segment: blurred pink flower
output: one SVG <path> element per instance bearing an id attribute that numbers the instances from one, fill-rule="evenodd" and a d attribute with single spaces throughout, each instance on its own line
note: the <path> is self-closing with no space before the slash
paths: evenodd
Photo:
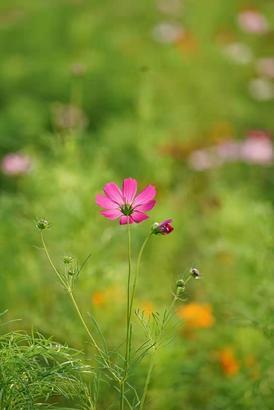
<path id="1" fill-rule="evenodd" d="M 254 131 L 250 132 L 245 141 L 241 142 L 241 158 L 248 163 L 266 165 L 272 163 L 273 159 L 273 147 L 272 142 L 268 134 L 263 131 Z"/>
<path id="2" fill-rule="evenodd" d="M 256 63 L 256 68 L 258 73 L 261 75 L 274 79 L 274 57 L 266 57 L 268 58 L 263 58 L 259 59 Z"/>
<path id="3" fill-rule="evenodd" d="M 10 176 L 15 176 L 22 175 L 26 173 L 30 170 L 31 166 L 31 161 L 29 157 L 23 154 L 19 153 L 11 153 L 6 155 L 5 155 L 1 162 L 1 168 L 3 173 Z"/>
<path id="4" fill-rule="evenodd" d="M 227 141 L 216 146 L 216 154 L 224 160 L 226 161 L 233 160 L 231 161 L 236 160 L 240 158 L 240 146 L 238 142 L 231 141 Z"/>
<path id="5" fill-rule="evenodd" d="M 243 161 L 252 164 L 258 164 L 263 165 L 271 164 L 273 161 L 273 146 L 270 135 L 265 130 L 251 130 L 248 134 L 245 140 L 237 142 L 232 141 L 227 141 L 212 147 L 193 151 L 189 158 L 189 164 L 191 168 L 197 171 L 202 171 L 214 168 L 225 163 L 231 163 L 237 161 Z"/>
<path id="6" fill-rule="evenodd" d="M 238 18 L 238 23 L 242 30 L 249 33 L 259 34 L 263 34 L 267 32 L 269 28 L 269 25 L 267 20 L 265 16 L 259 12 L 255 10 L 246 10 L 239 13 Z"/>
<path id="7" fill-rule="evenodd" d="M 111 220 L 120 219 L 120 224 L 139 223 L 147 219 L 149 217 L 144 213 L 150 210 L 155 206 L 156 202 L 154 198 L 156 194 L 156 190 L 154 186 L 148 185 L 141 193 L 136 196 L 137 192 L 137 181 L 131 177 L 123 180 L 122 190 L 114 182 L 107 183 L 104 187 L 104 191 L 105 195 L 96 195 L 96 204 L 103 208 L 101 212 L 102 215 Z"/>

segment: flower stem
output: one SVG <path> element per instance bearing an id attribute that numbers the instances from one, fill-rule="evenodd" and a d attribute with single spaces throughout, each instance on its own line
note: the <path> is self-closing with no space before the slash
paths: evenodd
<path id="1" fill-rule="evenodd" d="M 41 238 L 42 244 L 48 260 L 50 264 L 57 276 L 61 283 L 64 287 L 70 298 L 77 314 L 80 320 L 94 347 L 103 361 L 105 366 L 109 371 L 115 380 L 119 382 L 120 381 L 116 374 L 114 373 L 105 357 L 103 350 L 99 347 L 97 343 L 89 329 L 84 319 L 77 303 L 74 297 L 72 290 L 70 286 L 65 280 L 54 264 L 48 251 L 44 238 L 42 231 L 41 234 Z"/>
<path id="2" fill-rule="evenodd" d="M 128 230 L 128 267 L 127 290 L 127 301 L 126 324 L 126 347 L 125 354 L 124 371 L 124 375 L 120 385 L 120 410 L 124 410 L 124 402 L 125 384 L 128 374 L 129 359 L 130 351 L 130 329 L 131 325 L 130 308 L 130 295 L 131 273 L 131 232 L 130 223 L 127 224 Z"/>
<path id="3" fill-rule="evenodd" d="M 97 344 L 88 327 L 84 319 L 76 301 L 73 294 L 71 288 L 67 289 L 69 295 L 73 305 L 82 324 L 92 342 L 93 345 L 98 352 L 98 353 L 102 354 L 103 352 L 99 346 Z"/>
<path id="4" fill-rule="evenodd" d="M 137 280 L 139 276 L 140 271 L 140 267 L 143 253 L 146 246 L 153 233 L 150 233 L 146 238 L 142 245 L 137 259 L 137 263 L 135 275 L 133 280 L 133 284 L 131 297 L 130 301 L 129 314 L 130 319 L 131 319 L 133 304 L 136 291 Z"/>
<path id="5" fill-rule="evenodd" d="M 67 291 L 67 285 L 63 278 L 62 277 L 60 273 L 55 266 L 51 258 L 49 253 L 44 239 L 43 233 L 41 230 L 41 238 L 42 244 L 48 260 L 53 269 L 61 283 Z"/>
<path id="6" fill-rule="evenodd" d="M 144 242 L 140 250 L 137 260 L 137 264 L 135 273 L 133 281 L 132 291 L 130 293 L 131 275 L 131 235 L 130 224 L 128 224 L 128 271 L 127 294 L 127 320 L 126 343 L 125 362 L 124 373 L 124 377 L 121 383 L 120 388 L 120 410 L 124 410 L 124 399 L 125 383 L 127 379 L 128 375 L 128 371 L 130 358 L 131 344 L 131 325 L 132 311 L 136 288 L 137 281 L 139 274 L 142 256 L 145 248 L 152 234 L 150 233 Z"/>
<path id="7" fill-rule="evenodd" d="M 154 366 L 154 358 L 155 350 L 152 354 L 150 361 L 150 363 L 148 371 L 146 378 L 145 384 L 141 401 L 140 405 L 139 410 L 143 410 L 143 409 L 147 394 L 150 382 L 152 373 Z"/>
<path id="8" fill-rule="evenodd" d="M 130 333 L 130 322 L 131 318 L 130 313 L 130 294 L 131 274 L 131 230 L 129 222 L 128 225 L 128 270 L 127 291 L 127 323 L 126 340 L 126 344 L 125 365 L 125 369 L 127 372 L 128 366 L 129 353 Z"/>

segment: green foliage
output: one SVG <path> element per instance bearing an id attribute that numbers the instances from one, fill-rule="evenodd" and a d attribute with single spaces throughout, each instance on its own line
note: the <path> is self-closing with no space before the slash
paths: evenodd
<path id="1" fill-rule="evenodd" d="M 142 392 L 155 338 L 155 332 L 141 350 L 137 351 L 147 339 L 140 318 L 146 304 L 161 316 L 172 298 L 173 284 L 193 265 L 201 270 L 201 280 L 190 283 L 184 296 L 186 303 L 210 304 L 215 321 L 211 328 L 188 329 L 185 319 L 178 317 L 178 326 L 167 331 L 166 346 L 155 355 L 154 368 L 146 405 L 148 410 L 262 410 L 273 410 L 273 305 L 274 295 L 273 272 L 274 189 L 273 164 L 263 165 L 234 162 L 199 172 L 189 166 L 188 159 L 191 152 L 231 139 L 242 142 L 250 129 L 262 129 L 273 134 L 273 100 L 260 101 L 250 96 L 250 81 L 262 77 L 258 70 L 258 59 L 273 57 L 273 32 L 274 16 L 272 0 L 180 1 L 179 11 L 174 14 L 165 12 L 156 5 L 177 1 L 51 0 L 0 0 L 1 89 L 0 104 L 0 163 L 6 154 L 19 151 L 31 157 L 32 167 L 26 175 L 10 176 L 0 170 L 0 311 L 8 310 L 8 331 L 20 348 L 25 345 L 34 379 L 48 368 L 43 360 L 40 368 L 32 362 L 30 349 L 32 337 L 15 333 L 19 329 L 34 329 L 84 353 L 84 362 L 100 369 L 105 368 L 101 357 L 96 359 L 71 304 L 51 273 L 32 221 L 45 217 L 53 226 L 46 233 L 53 261 L 74 286 L 75 297 L 96 339 L 109 341 L 103 357 L 120 362 L 115 371 L 119 376 L 123 365 L 121 339 L 125 323 L 126 232 L 114 222 L 103 220 L 93 199 L 107 181 L 121 182 L 124 177 L 131 176 L 139 180 L 142 187 L 149 182 L 157 185 L 157 205 L 151 213 L 150 220 L 134 228 L 133 255 L 138 252 L 142 239 L 154 222 L 173 217 L 175 230 L 169 237 L 154 237 L 144 255 L 144 262 L 136 292 L 134 327 L 137 337 L 133 352 L 142 353 L 148 349 L 142 365 L 131 372 L 129 383 Z M 238 26 L 238 13 L 246 8 L 258 9 L 267 19 L 271 31 L 262 35 L 246 33 Z M 77 394 L 69 392 L 54 373 L 50 377 L 61 382 L 52 394 L 49 385 L 40 398 L 32 391 L 36 406 L 50 393 L 49 404 L 78 408 Z M 153 38 L 154 27 L 166 21 L 181 25 L 185 36 L 178 42 L 163 45 Z M 106 410 L 117 397 L 113 378 L 107 384 L 99 379 L 94 383 L 98 410 Z M 245 64 L 238 64 L 224 54 L 225 47 L 231 43 L 242 44 L 250 50 L 251 60 Z M 226 373 L 220 362 L 220 350 L 232 348 L 239 371 L 232 376 Z M 20 363 L 20 356 L 10 356 L 5 375 L 15 377 L 13 364 Z M 54 355 L 56 361 L 49 361 L 55 371 L 63 359 Z M 91 252 L 91 257 L 78 275 L 82 263 Z M 75 74 L 75 64 L 82 64 L 82 69 Z M 74 258 L 64 265 L 64 255 Z M 9 345 L 6 336 L 1 336 L 2 344 Z M 136 393 L 128 387 L 128 396 L 133 397 Z M 78 368 L 73 376 L 80 382 Z M 149 325 L 157 325 L 150 315 Z"/>
<path id="2" fill-rule="evenodd" d="M 83 379 L 84 374 L 91 373 L 90 367 L 83 364 L 77 351 L 61 345 L 38 334 L 30 336 L 23 332 L 12 332 L 0 336 L 0 397 L 1 409 L 5 410 L 14 409 L 14 410 L 25 409 L 44 408 L 48 407 L 61 408 L 65 404 L 66 400 L 72 403 L 77 399 L 77 409 L 92 408 L 87 406 L 88 400 L 88 391 Z"/>

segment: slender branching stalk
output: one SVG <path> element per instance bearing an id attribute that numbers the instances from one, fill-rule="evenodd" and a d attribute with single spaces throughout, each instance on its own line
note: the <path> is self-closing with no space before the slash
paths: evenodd
<path id="1" fill-rule="evenodd" d="M 129 382 L 130 367 L 135 362 L 131 363 L 132 343 L 132 314 L 138 280 L 140 273 L 142 257 L 145 249 L 152 235 L 162 231 L 157 231 L 159 224 L 151 230 L 149 234 L 145 239 L 140 249 L 137 259 L 136 267 L 133 275 L 132 271 L 131 238 L 131 227 L 129 223 L 127 227 L 128 237 L 128 265 L 127 288 L 126 325 L 126 332 L 125 353 L 123 362 L 123 366 L 113 365 L 111 363 L 108 349 L 106 345 L 101 348 L 90 329 L 80 310 L 77 302 L 73 293 L 73 285 L 75 280 L 78 276 L 80 271 L 88 259 L 90 254 L 79 269 L 77 265 L 71 268 L 71 256 L 63 260 L 67 267 L 64 272 L 57 269 L 50 255 L 44 239 L 43 230 L 49 226 L 47 220 L 41 220 L 37 225 L 41 232 L 41 239 L 44 251 L 51 266 L 61 284 L 67 293 L 81 323 L 105 369 L 109 372 L 108 378 L 116 382 L 115 390 L 119 391 L 120 399 L 119 409 L 124 410 L 126 406 L 132 409 L 136 409 L 143 410 L 144 408 L 155 362 L 156 353 L 163 342 L 163 334 L 167 327 L 171 319 L 174 308 L 177 301 L 182 300 L 180 297 L 183 293 L 186 285 L 192 277 L 199 277 L 199 272 L 193 268 L 191 274 L 185 279 L 180 279 L 177 283 L 176 292 L 170 305 L 164 312 L 162 319 L 160 315 L 156 313 L 153 316 L 152 328 L 150 320 L 144 322 L 144 316 L 137 313 L 137 316 L 141 322 L 149 339 L 136 351 L 136 361 L 141 360 L 149 351 L 151 354 L 150 361 L 141 398 L 140 399 L 135 389 Z M 125 390 L 127 386 L 134 394 L 133 403 L 130 403 Z M 92 318 L 93 322 L 97 325 L 96 321 Z"/>
<path id="2" fill-rule="evenodd" d="M 100 348 L 92 334 L 81 312 L 73 294 L 72 288 L 70 282 L 66 281 L 53 262 L 45 242 L 44 238 L 43 231 L 41 231 L 41 239 L 44 251 L 50 264 L 67 293 L 68 294 L 81 323 L 87 334 L 93 346 L 102 360 L 106 369 L 110 372 L 112 376 L 116 381 L 120 383 L 120 379 L 112 369 L 109 362 L 106 358 L 103 350 Z"/>

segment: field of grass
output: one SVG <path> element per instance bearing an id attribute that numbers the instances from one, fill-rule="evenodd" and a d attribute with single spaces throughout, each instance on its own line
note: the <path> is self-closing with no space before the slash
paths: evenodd
<path id="1" fill-rule="evenodd" d="M 169 235 L 153 235 L 144 252 L 132 314 L 133 350 L 146 341 L 144 328 L 163 315 L 172 300 L 177 280 L 187 277 L 192 266 L 200 270 L 201 278 L 188 282 L 181 301 L 177 301 L 161 349 L 148 353 L 130 372 L 129 381 L 141 397 L 152 354 L 153 370 L 144 406 L 148 410 L 271 410 L 274 406 L 274 328 L 273 239 L 274 167 L 273 152 L 274 44 L 274 9 L 272 0 L 142 0 L 136 1 L 92 0 L 2 0 L 0 6 L 0 164 L 0 409 L 32 409 L 51 404 L 54 409 L 122 409 L 115 381 L 108 378 L 68 297 L 47 260 L 36 224 L 43 217 L 51 226 L 43 232 L 51 256 L 58 270 L 68 269 L 63 262 L 64 256 L 72 256 L 74 270 L 90 255 L 74 285 L 74 294 L 83 315 L 97 341 L 102 339 L 92 318 L 98 323 L 112 357 L 123 367 L 126 331 L 128 256 L 127 227 L 103 217 L 95 201 L 96 194 L 101 193 L 105 184 L 112 181 L 120 185 L 128 176 L 138 180 L 139 190 L 152 183 L 157 189 L 156 203 L 145 222 L 131 225 L 133 270 L 139 250 L 153 223 L 173 218 L 174 231 Z M 132 405 L 125 401 L 124 408 L 141 408 L 130 387 L 125 394 Z M 37 364 L 52 368 L 50 380 L 45 384 L 45 372 Z M 38 345 L 45 360 L 35 359 Z M 18 374 L 22 383 L 14 395 Z M 85 400 L 91 388 L 92 403 Z"/>

